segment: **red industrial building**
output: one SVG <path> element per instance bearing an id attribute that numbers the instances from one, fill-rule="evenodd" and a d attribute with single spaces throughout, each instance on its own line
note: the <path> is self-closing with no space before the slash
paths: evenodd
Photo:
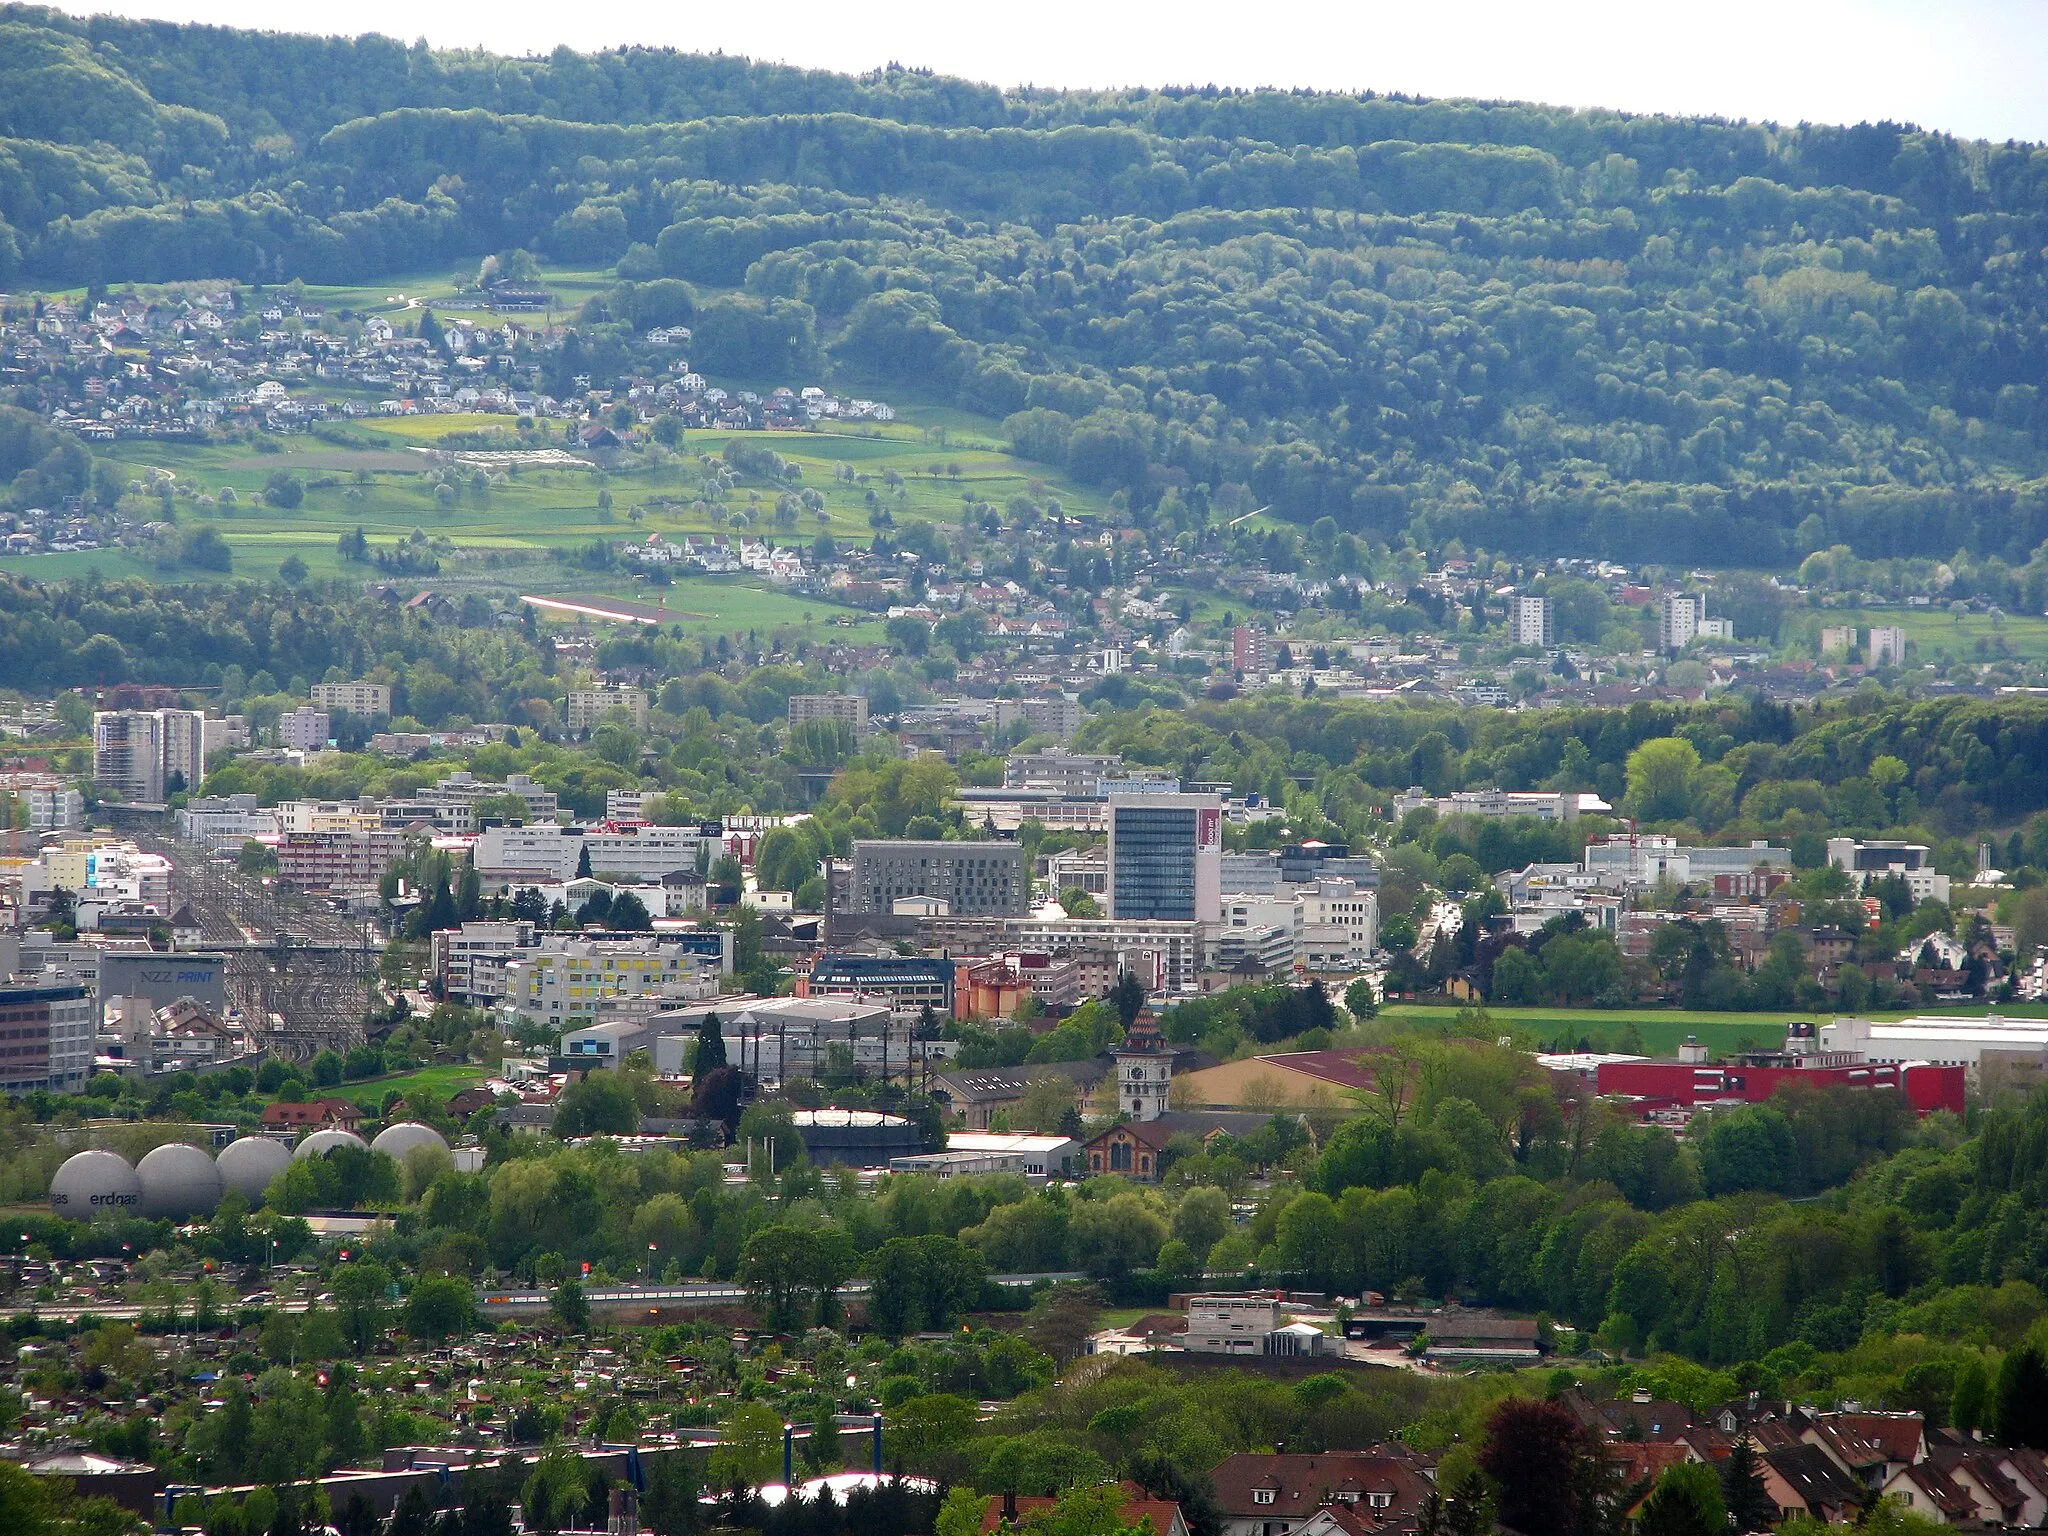
<path id="1" fill-rule="evenodd" d="M 1785 1086 L 1899 1089 L 1919 1115 L 1940 1111 L 1964 1113 L 1965 1067 L 1919 1063 L 1794 1064 L 1795 1058 L 1781 1058 L 1767 1065 L 1750 1058 L 1724 1064 L 1665 1060 L 1604 1062 L 1597 1068 L 1597 1093 L 1631 1099 L 1639 1116 L 1648 1119 L 1659 1112 L 1735 1102 L 1764 1103 Z"/>

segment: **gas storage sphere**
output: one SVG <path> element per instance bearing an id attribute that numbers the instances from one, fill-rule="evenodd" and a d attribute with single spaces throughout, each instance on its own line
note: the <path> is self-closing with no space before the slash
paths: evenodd
<path id="1" fill-rule="evenodd" d="M 296 1159 L 323 1157 L 330 1153 L 343 1147 L 350 1147 L 367 1151 L 367 1145 L 360 1137 L 349 1131 L 338 1129 L 324 1129 L 312 1133 L 303 1139 L 293 1151 L 292 1156 Z"/>
<path id="2" fill-rule="evenodd" d="M 226 1188 L 237 1190 L 254 1206 L 262 1204 L 267 1187 L 291 1162 L 292 1152 L 279 1142 L 263 1136 L 247 1136 L 236 1140 L 222 1151 L 216 1163 L 217 1170 Z"/>
<path id="3" fill-rule="evenodd" d="M 103 1149 L 76 1153 L 61 1166 L 51 1181 L 49 1198 L 54 1214 L 72 1220 L 87 1221 L 102 1217 L 137 1216 L 140 1212 L 143 1185 L 135 1169 L 120 1155 Z"/>
<path id="4" fill-rule="evenodd" d="M 143 1156 L 136 1168 L 142 1191 L 141 1211 L 145 1217 L 183 1220 L 212 1213 L 220 1203 L 224 1183 L 212 1157 L 198 1147 L 182 1143 L 168 1143 Z"/>
<path id="5" fill-rule="evenodd" d="M 372 1151 L 384 1154 L 401 1163 L 412 1150 L 424 1147 L 446 1152 L 448 1148 L 445 1139 L 431 1127 L 417 1122 L 399 1122 L 388 1127 L 378 1134 L 370 1144 Z"/>

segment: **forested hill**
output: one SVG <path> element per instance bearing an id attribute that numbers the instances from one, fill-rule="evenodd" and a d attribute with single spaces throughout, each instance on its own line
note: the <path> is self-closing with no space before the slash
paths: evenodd
<path id="1" fill-rule="evenodd" d="M 1868 556 L 1979 553 L 2022 562 L 2048 535 L 2043 376 L 2048 370 L 2048 151 L 1885 125 L 1799 128 L 1498 105 L 1270 92 L 1012 93 L 897 68 L 858 78 L 652 50 L 528 59 L 51 14 L 13 6 L 0 15 L 0 279 L 13 290 L 197 278 L 340 283 L 445 267 L 517 247 L 640 282 L 673 277 L 659 308 L 698 327 L 697 354 L 738 376 L 864 379 L 1006 419 L 1018 449 L 1180 520 L 1257 506 L 1396 542 L 1770 567 L 1838 542 Z M 586 332 L 643 313 L 629 289 L 583 316 Z"/>

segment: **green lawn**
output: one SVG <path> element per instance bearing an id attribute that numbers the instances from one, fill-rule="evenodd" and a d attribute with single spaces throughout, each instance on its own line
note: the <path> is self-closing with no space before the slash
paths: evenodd
<path id="1" fill-rule="evenodd" d="M 483 1083 L 487 1075 L 481 1067 L 461 1064 L 443 1064 L 343 1085 L 334 1089 L 322 1090 L 323 1096 L 344 1098 L 369 1111 L 379 1110 L 387 1094 L 395 1090 L 407 1095 L 423 1090 L 431 1092 L 444 1100 L 462 1089 Z"/>
<path id="2" fill-rule="evenodd" d="M 1607 1010 L 1542 1007 L 1492 1007 L 1485 1010 L 1490 1017 L 1531 1033 L 1546 1045 L 1561 1036 L 1605 1035 L 1611 1049 L 1623 1030 L 1633 1024 L 1648 1055 L 1669 1056 L 1690 1035 L 1716 1052 L 1734 1051 L 1748 1044 L 1772 1047 L 1783 1043 L 1786 1024 L 1792 1021 L 1826 1022 L 1834 1016 L 1832 1010 L 1739 1013 L 1633 1008 Z M 1460 1009 L 1399 1003 L 1384 1008 L 1379 1017 L 1425 1027 L 1450 1025 Z M 1945 1015 L 1979 1015 L 1992 1010 L 2003 1016 L 2048 1016 L 2048 1008 L 2035 1005 L 2002 1005 L 1995 1010 L 1942 1006 L 1938 1011 Z M 1873 1019 L 1900 1019 L 1931 1010 L 1865 1014 Z"/>

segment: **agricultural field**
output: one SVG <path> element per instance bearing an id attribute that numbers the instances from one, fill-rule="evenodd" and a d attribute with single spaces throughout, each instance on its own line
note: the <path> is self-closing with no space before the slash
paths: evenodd
<path id="1" fill-rule="evenodd" d="M 1081 513 L 1103 510 L 1100 493 L 1042 479 L 997 447 L 995 424 L 935 411 L 934 417 L 841 431 L 732 433 L 694 431 L 667 463 L 515 470 L 503 485 L 481 490 L 464 476 L 448 501 L 426 477 L 446 439 L 474 447 L 478 434 L 498 435 L 518 448 L 511 417 L 454 415 L 370 420 L 309 435 L 193 445 L 144 442 L 115 443 L 104 453 L 140 480 L 164 472 L 212 499 L 212 506 L 177 500 L 180 524 L 210 523 L 230 546 L 237 574 L 268 576 L 295 556 L 313 579 L 376 579 L 379 570 L 340 558 L 338 539 L 360 527 L 374 550 L 423 544 L 441 564 L 438 573 L 410 580 L 444 590 L 575 591 L 656 599 L 697 618 L 685 622 L 728 629 L 839 619 L 868 631 L 867 615 L 765 589 L 759 578 L 681 577 L 665 592 L 627 569 L 594 567 L 580 557 L 592 544 L 725 531 L 807 544 L 823 533 L 844 545 L 871 541 L 869 494 L 884 498 L 896 526 L 959 518 L 966 493 L 1003 508 L 1019 492 Z M 699 455 L 718 457 L 735 434 L 757 439 L 803 469 L 802 486 L 823 493 L 823 515 L 806 512 L 794 527 L 774 524 L 775 488 L 743 479 L 724 504 L 726 516 L 744 510 L 753 525 L 745 530 L 692 509 L 704 480 Z M 47 579 L 157 575 L 146 554 L 110 549 L 0 559 L 0 568 Z M 280 473 L 300 481 L 304 499 L 290 510 L 266 503 L 264 489 Z M 175 580 L 207 579 L 205 573 L 180 568 Z"/>

